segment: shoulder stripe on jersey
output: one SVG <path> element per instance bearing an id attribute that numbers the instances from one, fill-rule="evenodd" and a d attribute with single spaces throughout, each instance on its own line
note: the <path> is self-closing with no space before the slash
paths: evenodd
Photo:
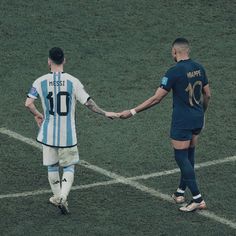
<path id="1" fill-rule="evenodd" d="M 72 131 L 71 116 L 71 97 L 69 103 L 69 109 L 68 107 L 69 111 L 67 117 L 67 125 L 66 123 L 67 127 L 67 146 L 68 146 L 72 145 L 73 141 L 72 134 L 73 136 Z M 72 96 L 73 86 L 72 82 L 69 80 L 67 80 L 67 91 L 70 95 L 71 96 Z"/>
<path id="2" fill-rule="evenodd" d="M 41 86 L 42 94 L 43 95 L 42 98 L 44 100 L 45 108 L 46 108 L 45 115 L 46 116 L 44 122 L 42 129 L 43 127 L 43 137 L 42 141 L 43 143 L 47 143 L 47 135 L 49 120 L 49 103 L 47 102 L 47 98 L 46 98 L 48 94 L 47 81 L 48 80 L 45 80 L 41 82 Z"/>

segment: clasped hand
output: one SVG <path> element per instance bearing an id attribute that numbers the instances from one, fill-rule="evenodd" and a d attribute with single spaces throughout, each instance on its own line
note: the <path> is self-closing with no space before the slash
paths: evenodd
<path id="1" fill-rule="evenodd" d="M 117 118 L 124 119 L 130 118 L 132 115 L 130 111 L 131 110 L 124 110 L 124 111 L 116 113 L 117 112 L 106 112 L 105 115 L 107 118 L 113 119 Z"/>

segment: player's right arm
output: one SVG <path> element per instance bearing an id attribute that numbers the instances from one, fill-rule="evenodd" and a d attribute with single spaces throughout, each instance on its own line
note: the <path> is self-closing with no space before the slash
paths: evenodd
<path id="1" fill-rule="evenodd" d="M 203 107 L 204 113 L 207 109 L 209 104 L 210 97 L 211 99 L 211 94 L 208 80 L 205 69 L 203 68 L 202 67 L 203 73 L 203 87 L 202 91 L 203 97 Z"/>
<path id="2" fill-rule="evenodd" d="M 35 99 L 28 97 L 27 98 L 25 102 L 25 107 L 29 109 L 29 111 L 33 114 L 39 128 L 40 127 L 41 127 L 43 120 L 44 119 L 43 114 L 42 114 L 39 112 L 34 104 Z"/>
<path id="3" fill-rule="evenodd" d="M 34 104 L 35 98 L 36 100 L 39 95 L 37 89 L 38 85 L 37 80 L 33 83 L 33 85 L 30 90 L 27 96 L 27 98 L 25 102 L 25 107 L 29 109 L 29 110 L 34 116 L 36 122 L 39 128 L 40 126 L 41 128 L 42 123 L 44 119 L 44 115 L 39 112 Z"/>
<path id="4" fill-rule="evenodd" d="M 204 113 L 207 109 L 209 104 L 210 97 L 211 99 L 211 94 L 209 84 L 208 84 L 204 86 L 203 89 L 203 107 Z"/>
<path id="5" fill-rule="evenodd" d="M 146 100 L 142 103 L 134 108 L 130 110 L 126 110 L 120 113 L 120 117 L 121 119 L 125 119 L 131 117 L 133 115 L 132 112 L 136 112 L 134 114 L 141 112 L 148 109 L 161 102 L 161 101 L 168 93 L 168 91 L 160 87 L 159 87 L 156 91 L 154 95 Z"/>

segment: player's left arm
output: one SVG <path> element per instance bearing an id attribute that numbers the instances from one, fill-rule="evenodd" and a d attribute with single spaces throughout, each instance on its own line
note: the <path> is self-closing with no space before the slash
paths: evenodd
<path id="1" fill-rule="evenodd" d="M 78 79 L 76 79 L 75 81 L 74 79 L 75 85 L 75 94 L 76 98 L 79 102 L 87 107 L 87 108 L 96 113 L 104 116 L 111 119 L 119 117 L 117 113 L 111 112 L 107 112 L 99 107 L 89 95 L 85 90 L 84 87 Z"/>
<path id="2" fill-rule="evenodd" d="M 29 109 L 29 111 L 33 114 L 39 128 L 40 127 L 41 127 L 44 117 L 43 114 L 40 113 L 37 109 L 34 103 L 35 99 L 28 97 L 25 102 L 25 107 Z"/>
<path id="3" fill-rule="evenodd" d="M 85 104 L 86 107 L 92 111 L 96 113 L 112 119 L 114 118 L 118 118 L 119 116 L 119 114 L 114 112 L 109 112 L 105 111 L 98 106 L 94 101 L 93 99 L 89 98 Z"/>
<path id="4" fill-rule="evenodd" d="M 124 112 L 120 113 L 120 118 L 125 119 L 130 117 L 135 114 L 139 112 L 141 112 L 148 109 L 161 102 L 161 101 L 168 93 L 168 91 L 160 87 L 156 90 L 156 91 L 154 95 L 136 107 L 130 110 L 122 111 Z"/>

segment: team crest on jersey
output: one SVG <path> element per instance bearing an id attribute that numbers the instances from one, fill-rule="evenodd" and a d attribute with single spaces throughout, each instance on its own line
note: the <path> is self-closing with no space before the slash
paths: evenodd
<path id="1" fill-rule="evenodd" d="M 161 82 L 161 86 L 162 85 L 166 86 L 168 81 L 168 78 L 167 77 L 163 77 Z"/>
<path id="2" fill-rule="evenodd" d="M 37 97 L 38 95 L 38 93 L 35 87 L 33 87 L 31 88 L 29 93 L 34 96 Z"/>

